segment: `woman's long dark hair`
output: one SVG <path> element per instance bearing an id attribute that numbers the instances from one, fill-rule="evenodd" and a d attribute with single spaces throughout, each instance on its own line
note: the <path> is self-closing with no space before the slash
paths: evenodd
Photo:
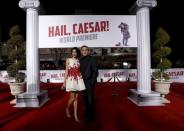
<path id="1" fill-rule="evenodd" d="M 80 56 L 80 51 L 77 47 L 73 47 L 72 49 L 71 47 L 71 53 L 72 55 L 72 51 L 75 50 L 76 50 L 77 54 L 77 58 L 81 57 Z"/>

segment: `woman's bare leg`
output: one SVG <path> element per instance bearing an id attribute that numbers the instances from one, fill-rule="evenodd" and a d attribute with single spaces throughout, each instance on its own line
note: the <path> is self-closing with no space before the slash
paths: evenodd
<path id="1" fill-rule="evenodd" d="M 78 118 L 77 111 L 78 106 L 77 108 L 78 102 L 78 93 L 75 93 L 74 106 L 74 113 L 75 121 L 80 122 Z"/>
<path id="2" fill-rule="evenodd" d="M 71 92 L 70 95 L 70 97 L 68 101 L 66 109 L 66 113 L 67 117 L 71 117 L 70 112 L 69 110 L 71 105 L 75 99 L 75 94 Z"/>

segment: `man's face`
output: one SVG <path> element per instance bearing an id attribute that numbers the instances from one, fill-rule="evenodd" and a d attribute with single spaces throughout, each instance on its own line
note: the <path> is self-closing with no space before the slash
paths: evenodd
<path id="1" fill-rule="evenodd" d="M 89 49 L 87 47 L 83 47 L 81 50 L 81 52 L 82 56 L 86 56 L 89 55 Z"/>

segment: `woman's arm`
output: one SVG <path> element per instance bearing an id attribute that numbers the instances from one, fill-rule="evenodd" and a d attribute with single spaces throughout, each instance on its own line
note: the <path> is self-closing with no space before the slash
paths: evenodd
<path id="1" fill-rule="evenodd" d="M 66 59 L 66 66 L 65 73 L 64 80 L 62 88 L 65 88 L 66 84 L 66 80 L 68 76 L 68 59 Z"/>

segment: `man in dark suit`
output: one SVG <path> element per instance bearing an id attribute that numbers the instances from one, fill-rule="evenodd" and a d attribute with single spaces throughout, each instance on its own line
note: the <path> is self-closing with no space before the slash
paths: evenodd
<path id="1" fill-rule="evenodd" d="M 94 116 L 93 112 L 94 110 L 94 97 L 93 90 L 94 92 L 94 87 L 97 81 L 97 77 L 98 73 L 96 62 L 94 57 L 90 56 L 90 52 L 89 47 L 84 45 L 84 46 L 81 47 L 81 52 L 82 56 L 80 60 L 80 68 L 83 79 L 85 84 L 86 90 L 84 92 L 85 109 L 85 118 L 86 122 L 88 122 L 92 120 Z"/>

